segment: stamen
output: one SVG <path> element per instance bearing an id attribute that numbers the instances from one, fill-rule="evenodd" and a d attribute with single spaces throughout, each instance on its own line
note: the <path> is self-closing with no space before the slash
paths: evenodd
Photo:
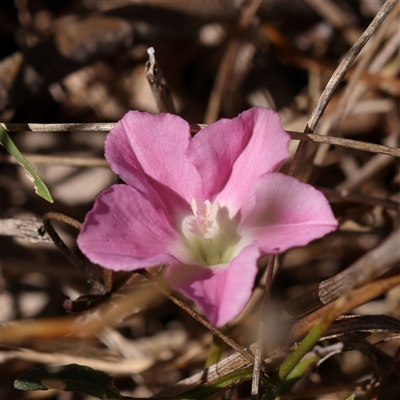
<path id="1" fill-rule="evenodd" d="M 191 208 L 193 212 L 193 213 L 196 217 L 197 214 L 198 208 L 197 202 L 195 198 L 192 198 L 191 203 Z"/>
<path id="2" fill-rule="evenodd" d="M 191 207 L 193 214 L 184 218 L 182 225 L 183 241 L 182 256 L 187 264 L 194 263 L 205 266 L 208 266 L 228 263 L 236 250 L 236 244 L 241 240 L 236 231 L 236 223 L 229 219 L 227 212 L 222 208 L 218 202 L 212 203 L 208 200 L 204 202 L 202 207 L 199 208 L 197 201 L 194 197 L 191 201 Z"/>
<path id="3" fill-rule="evenodd" d="M 202 212 L 199 216 L 199 211 L 197 202 L 194 197 L 191 201 L 191 206 L 193 213 L 193 217 L 189 217 L 186 223 L 189 230 L 198 236 L 205 237 L 203 238 L 211 239 L 219 232 L 219 228 L 215 220 L 220 206 L 218 202 L 213 204 L 208 200 L 205 201 L 203 207 Z"/>

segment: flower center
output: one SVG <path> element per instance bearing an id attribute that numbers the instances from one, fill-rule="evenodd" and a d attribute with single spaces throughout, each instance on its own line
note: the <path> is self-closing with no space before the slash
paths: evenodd
<path id="1" fill-rule="evenodd" d="M 207 199 L 201 208 L 199 208 L 196 199 L 192 198 L 191 207 L 194 214 L 184 218 L 182 222 L 183 246 L 181 253 L 184 259 L 182 261 L 188 264 L 196 264 L 204 266 L 211 266 L 221 264 L 227 264 L 238 252 L 238 244 L 241 238 L 238 234 L 236 229 L 238 224 L 235 219 L 230 219 L 227 207 L 221 207 L 218 202 L 212 203 Z"/>

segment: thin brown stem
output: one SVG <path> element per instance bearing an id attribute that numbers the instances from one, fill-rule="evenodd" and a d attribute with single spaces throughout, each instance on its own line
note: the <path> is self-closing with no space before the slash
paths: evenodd
<path id="1" fill-rule="evenodd" d="M 333 144 L 333 145 L 345 147 L 367 152 L 391 155 L 396 157 L 400 157 L 400 149 L 371 143 L 331 136 L 325 136 L 292 131 L 287 131 L 292 139 L 309 142 Z M 33 132 L 67 132 L 74 131 L 97 132 L 105 132 L 110 130 L 116 125 L 115 123 L 77 124 L 70 123 L 60 124 L 28 124 L 0 123 L 8 132 L 32 131 Z M 35 162 L 51 163 L 59 159 L 61 163 L 67 163 L 62 156 L 52 156 L 24 154 L 31 160 L 34 157 L 38 157 Z M 100 159 L 96 159 L 84 161 L 78 159 L 79 166 L 105 166 L 105 162 L 99 164 Z M 207 124 L 190 124 L 192 131 L 197 132 Z M 0 160 L 8 160 L 7 157 Z"/>
<path id="2" fill-rule="evenodd" d="M 190 315 L 214 334 L 239 353 L 249 361 L 254 363 L 254 356 L 246 350 L 244 349 L 233 340 L 218 329 L 212 326 L 210 322 L 200 314 L 191 308 L 185 303 L 173 295 L 165 286 L 164 282 L 161 281 L 158 276 L 152 274 L 146 270 L 137 271 L 151 282 L 169 299 L 185 311 Z"/>
<path id="3" fill-rule="evenodd" d="M 172 93 L 160 68 L 156 60 L 154 48 L 151 47 L 147 50 L 149 58 L 145 66 L 146 77 L 149 83 L 154 97 L 158 106 L 159 112 L 168 112 L 176 115 L 176 112 L 172 96 Z"/>
<path id="4" fill-rule="evenodd" d="M 104 285 L 94 277 L 92 271 L 86 267 L 83 259 L 79 256 L 66 245 L 54 228 L 51 223 L 52 220 L 65 223 L 73 227 L 78 230 L 81 230 L 81 223 L 74 219 L 63 214 L 54 212 L 48 212 L 43 217 L 44 228 L 62 254 L 67 258 L 70 263 L 77 267 L 82 274 L 86 276 L 88 283 L 92 286 L 93 290 L 96 294 L 105 294 L 106 292 Z"/>
<path id="5" fill-rule="evenodd" d="M 398 0 L 387 0 L 372 22 L 342 60 L 327 84 L 320 98 L 318 103 L 310 117 L 304 132 L 307 133 L 312 133 L 325 110 L 330 100 L 342 81 L 346 73 L 357 56 L 376 30 L 396 4 Z M 305 155 L 308 144 L 302 141 L 299 145 L 289 171 L 289 176 L 295 176 Z"/>
<path id="6" fill-rule="evenodd" d="M 389 147 L 350 139 L 346 139 L 338 137 L 329 136 L 325 136 L 313 134 L 297 133 L 299 132 L 288 131 L 292 139 L 297 139 L 302 141 L 299 146 L 306 142 L 325 143 L 350 148 L 357 150 L 363 151 L 400 157 L 400 148 Z"/>
<path id="7" fill-rule="evenodd" d="M 267 270 L 266 280 L 262 302 L 261 309 L 261 315 L 259 323 L 259 328 L 258 333 L 256 350 L 252 383 L 251 396 L 252 400 L 258 400 L 259 396 L 259 386 L 261 374 L 261 365 L 264 358 L 263 349 L 263 345 L 265 333 L 265 329 L 264 312 L 267 307 L 271 290 L 274 268 L 276 256 L 271 256 L 268 261 Z"/>

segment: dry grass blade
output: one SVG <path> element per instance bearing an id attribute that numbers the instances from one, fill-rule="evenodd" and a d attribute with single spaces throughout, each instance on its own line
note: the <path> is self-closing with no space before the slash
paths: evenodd
<path id="1" fill-rule="evenodd" d="M 309 142 L 332 144 L 335 145 L 373 153 L 391 155 L 396 157 L 400 157 L 400 149 L 381 145 L 343 138 L 304 133 L 292 131 L 287 131 L 292 139 Z M 75 124 L 28 124 L 0 123 L 7 131 L 12 132 L 28 131 L 35 132 L 72 132 L 76 131 L 89 132 L 107 132 L 114 128 L 115 123 Z M 29 154 L 29 157 L 36 162 L 48 162 L 52 161 L 56 162 L 57 157 L 33 155 Z M 103 166 L 99 160 L 84 160 L 80 161 L 79 158 L 75 165 L 90 166 L 91 162 L 96 165 Z M 203 127 L 207 125 L 190 124 L 195 132 L 199 130 L 198 127 Z M 59 156 L 62 163 L 64 158 Z M 74 165 L 73 160 L 70 165 Z M 7 156 L 5 159 L 8 160 Z"/>
<path id="2" fill-rule="evenodd" d="M 131 315 L 136 314 L 149 307 L 149 304 L 156 306 L 163 302 L 164 296 L 159 292 L 149 290 L 148 286 L 144 285 L 137 274 L 134 274 L 118 289 L 111 295 L 110 299 L 104 301 L 96 308 L 78 316 L 59 317 L 57 318 L 25 320 L 13 322 L 8 324 L 2 325 L 0 333 L 4 344 L 9 344 L 22 343 L 28 341 L 46 341 L 52 339 L 87 338 L 94 338 L 106 328 L 117 325 L 126 318 Z"/>
<path id="3" fill-rule="evenodd" d="M 348 148 L 374 153 L 378 153 L 391 156 L 400 157 L 400 148 L 391 148 L 386 146 L 369 143 L 348 139 L 341 138 L 337 137 L 325 136 L 313 134 L 308 134 L 289 131 L 288 133 L 291 135 L 292 139 L 296 139 L 300 140 L 304 142 L 310 142 L 331 144 Z"/>
<path id="4" fill-rule="evenodd" d="M 361 305 L 397 286 L 400 285 L 400 275 L 390 277 L 372 282 L 360 288 L 355 289 L 339 298 L 331 303 L 322 307 L 316 311 L 306 316 L 294 324 L 287 341 L 288 344 L 298 341 L 308 333 L 310 329 L 322 320 L 328 310 L 334 309 L 337 317 L 348 312 Z"/>
<path id="5" fill-rule="evenodd" d="M 206 370 L 197 373 L 190 377 L 179 382 L 172 387 L 162 392 L 157 394 L 157 396 L 174 397 L 186 391 L 198 388 L 216 381 L 225 375 L 251 367 L 252 363 L 248 362 L 245 358 L 238 353 L 236 353 L 210 367 Z M 251 351 L 255 351 L 255 345 L 250 347 Z"/>
<path id="6" fill-rule="evenodd" d="M 48 364 L 54 366 L 72 364 L 85 365 L 113 375 L 113 376 L 124 375 L 129 375 L 143 372 L 149 368 L 154 362 L 152 358 L 132 360 L 122 360 L 118 357 L 115 357 L 114 360 L 104 360 L 74 355 L 53 352 L 49 353 L 31 350 L 31 349 L 20 348 L 16 349 L 4 350 L 0 351 L 0 355 L 4 361 L 15 358 L 36 363 Z"/>
<path id="7" fill-rule="evenodd" d="M 69 337 L 74 333 L 76 318 L 74 317 L 64 317 L 62 318 L 40 319 L 26 320 L 8 323 L 0 326 L 0 333 L 3 345 L 16 344 L 28 341 L 36 341 L 56 339 Z"/>
<path id="8" fill-rule="evenodd" d="M 400 319 L 384 315 L 343 315 L 337 319 L 328 329 L 322 340 L 335 338 L 342 335 L 347 335 L 356 332 L 377 332 L 400 333 Z"/>
<path id="9" fill-rule="evenodd" d="M 326 135 L 331 131 L 340 133 L 340 127 L 349 113 L 352 105 L 355 106 L 356 103 L 365 93 L 368 86 L 366 82 L 362 81 L 361 78 L 366 71 L 370 73 L 376 73 L 396 50 L 399 39 L 395 35 L 396 41 L 389 41 L 388 46 L 384 47 L 383 52 L 378 55 L 372 64 L 371 61 L 376 52 L 384 43 L 385 37 L 395 21 L 396 15 L 400 9 L 397 8 L 390 14 L 382 27 L 373 38 L 367 51 L 361 53 L 359 61 L 349 77 L 348 82 L 341 97 L 340 98 L 331 118 L 327 122 L 324 132 Z M 321 165 L 327 154 L 329 146 L 322 146 L 318 148 L 314 160 L 315 167 Z M 367 69 L 368 63 L 371 66 Z"/>
<path id="10" fill-rule="evenodd" d="M 259 323 L 257 341 L 255 358 L 254 363 L 253 376 L 252 380 L 251 397 L 253 399 L 258 399 L 259 395 L 259 388 L 261 376 L 261 367 L 264 356 L 263 342 L 265 341 L 266 328 L 266 324 L 263 318 L 264 312 L 267 308 L 271 289 L 275 263 L 276 257 L 271 255 L 267 267 L 266 276 L 266 280 L 262 302 L 261 307 L 261 317 Z"/>
<path id="11" fill-rule="evenodd" d="M 44 243 L 49 244 L 53 243 L 51 237 L 45 232 L 44 227 L 42 222 L 35 220 L 9 219 L 1 219 L 0 222 L 1 228 L 0 235 L 5 236 L 9 236 L 16 237 L 28 240 L 33 243 Z"/>
<path id="12" fill-rule="evenodd" d="M 316 289 L 298 296 L 290 300 L 286 306 L 287 310 L 293 315 L 305 314 L 321 306 L 331 302 L 340 296 L 350 292 L 355 287 L 361 286 L 377 278 L 382 276 L 393 268 L 400 260 L 400 255 L 398 248 L 400 237 L 400 228 L 397 228 L 378 246 L 368 252 L 346 269 L 333 277 L 321 282 Z"/>
<path id="13" fill-rule="evenodd" d="M 335 188 L 340 191 L 343 190 L 348 191 L 356 189 L 375 175 L 392 163 L 394 159 L 381 154 L 377 154 L 366 163 L 362 167 L 358 169 L 357 173 L 343 181 Z"/>
<path id="14" fill-rule="evenodd" d="M 175 106 L 174 105 L 172 95 L 170 88 L 169 88 L 160 68 L 156 61 L 154 48 L 150 47 L 147 51 L 149 56 L 149 60 L 146 64 L 146 77 L 151 87 L 153 94 L 158 106 L 159 112 L 168 112 L 174 114 L 176 114 Z"/>
<path id="15" fill-rule="evenodd" d="M 352 63 L 376 30 L 396 4 L 398 0 L 387 0 L 382 7 L 380 11 L 368 27 L 342 60 L 327 84 L 319 100 L 317 105 L 311 115 L 305 129 L 305 133 L 312 133 L 325 110 L 329 102 Z M 297 150 L 295 156 L 290 168 L 289 175 L 295 176 L 307 149 L 307 142 L 301 142 Z"/>
<path id="16" fill-rule="evenodd" d="M 339 85 L 347 71 L 357 56 L 377 29 L 397 3 L 397 0 L 387 0 L 384 4 L 379 12 L 369 26 L 345 56 L 330 79 L 323 92 L 317 106 L 311 115 L 305 131 L 306 133 L 313 132 L 329 101 Z"/>
<path id="17" fill-rule="evenodd" d="M 101 132 L 108 132 L 115 127 L 116 123 L 114 122 L 106 123 L 102 122 L 94 123 L 49 123 L 45 124 L 33 123 L 6 123 L 2 122 L 0 124 L 6 131 L 11 132 L 27 131 L 34 132 Z"/>

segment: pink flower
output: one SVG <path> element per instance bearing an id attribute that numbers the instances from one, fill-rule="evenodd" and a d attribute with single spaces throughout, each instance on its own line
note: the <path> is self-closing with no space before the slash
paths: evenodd
<path id="1" fill-rule="evenodd" d="M 280 124 L 279 116 L 270 109 L 257 107 L 242 113 L 232 120 L 223 119 L 203 129 L 192 138 L 189 125 L 178 116 L 167 114 L 152 115 L 135 111 L 128 112 L 107 137 L 105 144 L 105 155 L 112 169 L 127 184 L 116 184 L 99 194 L 92 209 L 87 215 L 78 239 L 79 248 L 91 261 L 113 270 L 130 271 L 163 264 L 168 265 L 164 276 L 171 285 L 196 303 L 214 326 L 222 326 L 237 316 L 244 308 L 251 294 L 257 270 L 257 260 L 262 256 L 281 253 L 290 248 L 304 245 L 336 229 L 337 224 L 326 198 L 311 186 L 277 172 L 289 155 L 287 148 L 289 137 Z"/>

